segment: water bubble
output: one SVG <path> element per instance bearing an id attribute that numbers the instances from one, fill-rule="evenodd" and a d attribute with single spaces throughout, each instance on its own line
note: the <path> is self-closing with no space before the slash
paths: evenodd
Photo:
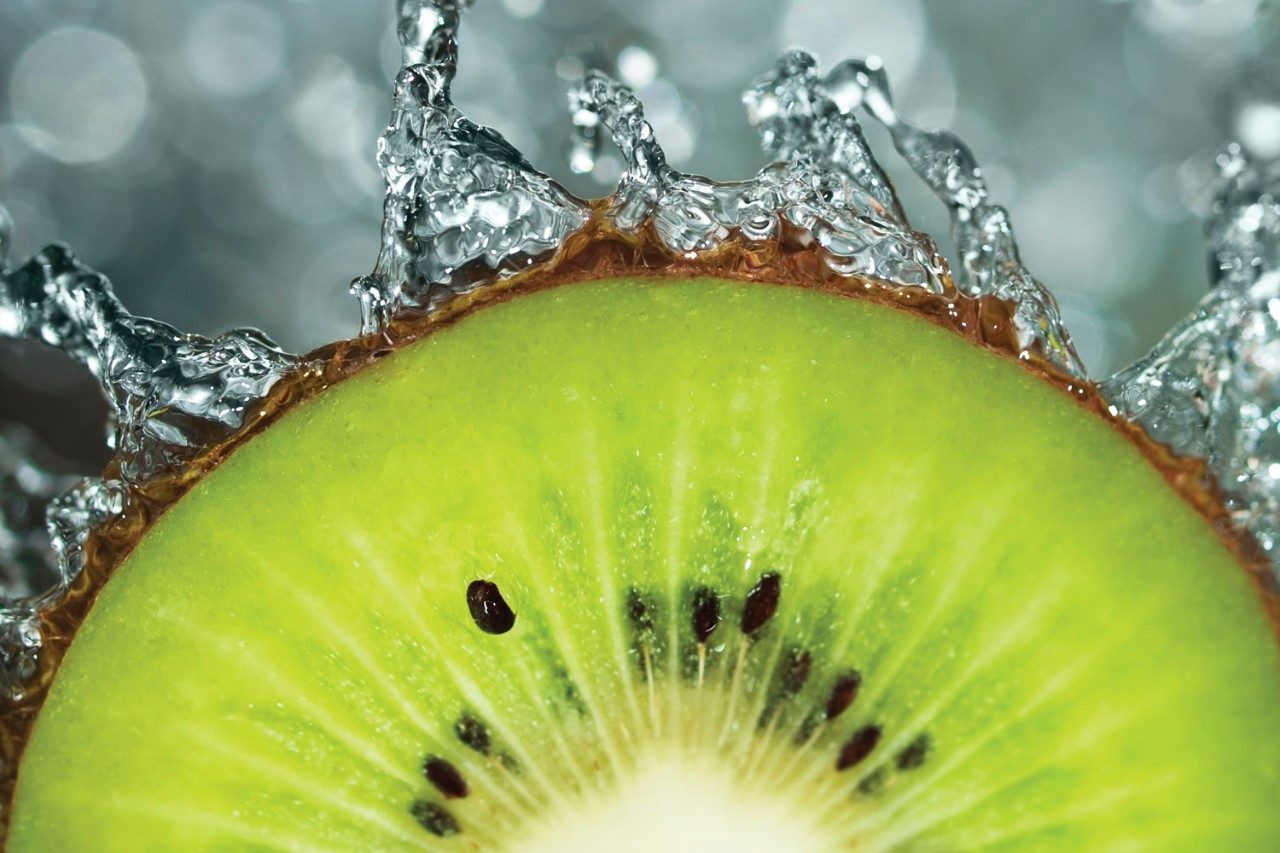
<path id="1" fill-rule="evenodd" d="M 1240 68 L 1219 93 L 1217 109 L 1219 120 L 1228 138 L 1238 141 L 1250 156 L 1263 161 L 1280 159 L 1280 64 L 1272 63 L 1252 62 Z"/>
<path id="2" fill-rule="evenodd" d="M 502 0 L 504 6 L 511 15 L 520 18 L 528 18 L 533 16 L 542 10 L 545 0 Z"/>
<path id="3" fill-rule="evenodd" d="M 77 27 L 54 30 L 36 41 L 21 55 L 13 69 L 10 85 L 12 112 L 21 132 L 31 145 L 51 157 L 70 164 L 105 160 L 124 148 L 134 136 L 149 106 L 146 81 L 136 54 L 119 39 L 99 31 Z"/>
<path id="4" fill-rule="evenodd" d="M 1258 22 L 1259 13 L 1265 4 L 1259 0 L 1193 0 L 1138 0 L 1137 7 L 1140 20 L 1151 29 L 1188 42 L 1212 40 L 1236 36 L 1249 30 Z"/>
<path id="5" fill-rule="evenodd" d="M 1178 164 L 1165 164 L 1151 169 L 1142 181 L 1139 198 L 1145 211 L 1158 219 L 1168 222 L 1177 222 L 1187 217 L 1191 212 L 1182 193 L 1184 188 Z"/>
<path id="6" fill-rule="evenodd" d="M 658 63 L 653 54 L 639 45 L 629 45 L 619 52 L 616 62 L 619 77 L 624 84 L 637 89 L 642 89 L 654 80 L 658 71 Z"/>
<path id="7" fill-rule="evenodd" d="M 566 55 L 558 59 L 555 65 L 556 74 L 563 80 L 571 81 L 575 81 L 581 78 L 585 71 L 585 65 L 580 57 L 573 55 Z"/>
<path id="8" fill-rule="evenodd" d="M 1236 119 L 1235 136 L 1253 155 L 1263 159 L 1272 159 L 1280 157 L 1280 103 L 1274 102 L 1256 101 L 1243 104 Z"/>
<path id="9" fill-rule="evenodd" d="M 261 90 L 280 78 L 284 63 L 284 30 L 278 15 L 258 5 L 240 0 L 228 0 L 203 8 L 193 22 L 187 42 L 187 54 L 197 81 L 207 90 L 217 95 L 233 97 L 248 95 Z"/>
<path id="10" fill-rule="evenodd" d="M 376 134 L 377 124 L 373 109 L 378 93 L 374 87 L 362 83 L 348 64 L 334 57 L 324 57 L 308 75 L 308 81 L 289 108 L 289 116 L 298 139 L 306 146 L 322 156 L 339 160 L 355 157 L 366 160 Z"/>

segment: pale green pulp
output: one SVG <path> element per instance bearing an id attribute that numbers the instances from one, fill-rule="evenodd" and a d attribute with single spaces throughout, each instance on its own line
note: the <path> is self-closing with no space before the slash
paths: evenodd
<path id="1" fill-rule="evenodd" d="M 569 814 L 583 789 L 607 788 L 658 743 L 719 756 L 743 781 L 766 790 L 793 759 L 797 808 L 830 801 L 817 823 L 836 846 L 1092 848 L 1129 843 L 1156 849 L 1265 849 L 1280 845 L 1280 652 L 1255 590 L 1207 525 L 1116 430 L 1016 364 L 899 310 L 797 288 L 698 281 L 572 284 L 489 307 L 323 392 L 244 445 L 165 514 L 106 586 L 66 656 L 22 762 L 9 839 L 10 850 L 456 847 L 513 845 L 538 814 Z M 690 664 L 690 589 L 702 584 L 724 597 L 701 688 Z M 518 615 L 514 630 L 498 637 L 476 629 L 464 593 L 474 578 L 493 579 Z M 737 624 L 744 595 L 766 570 L 782 576 L 781 605 L 758 639 L 745 643 Z M 856 702 L 798 753 L 794 734 L 849 668 L 864 678 Z M 786 654 L 807 649 L 813 668 L 801 691 L 759 724 Z M 424 754 L 446 756 L 469 781 L 471 796 L 445 803 L 419 772 Z M 834 756 L 854 729 L 875 723 L 884 739 L 864 764 L 837 773 Z M 647 669 L 625 606 L 629 588 L 646 594 L 658 616 Z M 437 839 L 409 814 L 415 799 L 446 804 L 463 833 Z M 453 726 L 464 711 L 486 722 L 501 761 L 461 745 Z M 922 732 L 932 744 L 923 767 L 898 772 L 893 755 Z M 775 751 L 751 766 L 734 744 L 756 737 Z M 855 787 L 882 766 L 891 784 L 861 792 Z"/>

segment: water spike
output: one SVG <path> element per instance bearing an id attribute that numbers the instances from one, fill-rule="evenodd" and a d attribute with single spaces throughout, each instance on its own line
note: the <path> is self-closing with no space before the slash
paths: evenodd
<path id="1" fill-rule="evenodd" d="M 45 520 L 47 533 L 57 562 L 61 590 L 70 585 L 84 565 L 84 548 L 91 532 L 123 513 L 130 498 L 127 485 L 120 481 L 89 477 L 81 480 L 52 499 L 46 507 Z"/>
<path id="2" fill-rule="evenodd" d="M 904 121 L 894 106 L 887 74 L 877 58 L 843 61 L 821 80 L 821 87 L 842 112 L 861 108 L 889 131 L 895 147 L 915 172 L 949 208 L 959 264 L 954 272 L 958 287 L 972 296 L 994 294 L 1015 305 L 1014 322 L 1020 348 L 1035 350 L 1072 375 L 1083 377 L 1086 373 L 1061 320 L 1060 309 L 1048 290 L 1023 265 L 1006 209 L 989 203 L 989 193 L 976 158 L 960 138 L 946 130 L 925 130 Z"/>
<path id="3" fill-rule="evenodd" d="M 447 71 L 450 81 L 456 68 L 456 34 L 461 12 L 472 5 L 473 0 L 400 0 L 396 32 L 402 48 L 402 66 L 406 67 L 418 64 L 436 65 Z"/>
<path id="4" fill-rule="evenodd" d="M 896 200 L 862 140 L 854 118 L 838 116 L 829 103 L 823 112 L 831 118 L 826 132 L 801 139 L 788 135 L 796 123 L 780 119 L 800 109 L 795 105 L 814 94 L 793 81 L 810 78 L 811 58 L 798 52 L 785 56 L 779 72 L 744 97 L 770 146 L 784 158 L 746 181 L 718 182 L 671 168 L 634 92 L 600 72 L 590 72 L 570 93 L 575 133 L 570 155 L 579 157 L 583 169 L 592 165 L 606 130 L 626 162 L 617 190 L 609 200 L 609 216 L 620 230 L 634 232 L 651 225 L 663 246 L 673 253 L 689 255 L 711 250 L 734 238 L 751 244 L 782 240 L 784 222 L 822 249 L 825 262 L 836 272 L 941 290 L 942 262 L 929 239 L 910 230 L 899 214 Z"/>
<path id="5" fill-rule="evenodd" d="M 651 224 L 663 246 L 675 254 L 694 254 L 716 248 L 735 236 L 751 244 L 781 239 L 782 222 L 790 222 L 828 250 L 828 264 L 844 274 L 859 273 L 913 284 L 929 276 L 914 265 L 915 234 L 908 237 L 897 224 L 872 218 L 884 208 L 873 200 L 865 202 L 841 175 L 819 165 L 811 158 L 798 157 L 764 169 L 752 180 L 720 183 L 701 176 L 683 173 L 671 168 L 637 97 L 626 87 L 603 74 L 592 71 L 574 88 L 570 97 L 576 136 L 575 151 L 591 153 L 602 141 L 602 130 L 606 131 L 626 162 L 617 189 L 609 199 L 608 214 L 620 231 L 635 232 Z M 901 236 L 903 245 L 892 245 Z"/>
<path id="6" fill-rule="evenodd" d="M 603 143 L 601 129 L 608 131 L 612 141 L 623 157 L 625 165 L 617 191 L 613 194 L 611 216 L 622 230 L 635 231 L 657 208 L 666 190 L 683 176 L 671 169 L 651 126 L 645 118 L 642 103 L 631 90 L 599 71 L 589 71 L 570 92 L 574 145 L 579 151 L 591 153 L 593 160 Z"/>
<path id="7" fill-rule="evenodd" d="M 355 279 L 350 289 L 360 302 L 363 334 L 380 332 L 397 311 L 430 310 L 455 296 L 519 271 L 553 252 L 588 220 L 588 207 L 534 167 L 495 130 L 472 123 L 452 104 L 449 88 L 457 67 L 456 34 L 461 12 L 470 4 L 456 0 L 406 0 L 399 5 L 399 32 L 406 62 L 397 78 L 392 119 L 379 141 L 378 160 L 386 185 L 381 248 L 372 274 Z"/>
<path id="8" fill-rule="evenodd" d="M 1102 388 L 1114 411 L 1140 421 L 1151 435 L 1182 453 L 1204 457 L 1218 478 L 1237 523 L 1250 530 L 1270 557 L 1280 579 L 1280 160 L 1261 161 L 1250 158 L 1240 144 L 1227 145 L 1216 159 L 1217 179 L 1211 209 L 1205 223 L 1212 288 L 1195 311 L 1164 337 L 1144 359 L 1104 381 Z"/>
<path id="9" fill-rule="evenodd" d="M 801 49 L 784 53 L 773 70 L 742 96 L 749 118 L 761 134 L 764 148 L 782 161 L 809 162 L 820 168 L 845 177 L 859 197 L 850 200 L 860 212 L 904 224 L 907 220 L 890 182 L 874 155 L 852 110 L 842 109 L 819 77 L 815 57 Z"/>
<path id="10" fill-rule="evenodd" d="M 942 292 L 946 267 L 931 239 L 911 229 L 888 179 L 872 153 L 855 116 L 841 108 L 821 84 L 815 59 L 803 50 L 785 52 L 773 70 L 742 96 L 751 122 L 759 129 L 764 147 L 780 159 L 760 172 L 740 199 L 760 222 L 759 211 L 768 210 L 806 235 L 823 250 L 828 267 L 844 275 L 861 275 Z"/>
<path id="11" fill-rule="evenodd" d="M 392 295 L 383 286 L 381 282 L 371 276 L 358 276 L 350 283 L 349 292 L 358 299 L 360 314 L 360 335 L 378 334 L 390 320 L 394 305 Z"/>
<path id="12" fill-rule="evenodd" d="M 83 566 L 83 548 L 90 530 L 123 510 L 126 494 L 123 484 L 93 479 L 76 482 L 74 477 L 53 473 L 49 452 L 24 428 L 3 425 L 0 429 L 0 689 L 14 699 L 20 698 L 37 669 L 41 643 L 39 616 L 41 608 L 56 600 L 71 584 Z"/>
<path id="13" fill-rule="evenodd" d="M 115 297 L 107 278 L 80 263 L 65 246 L 51 245 L 19 267 L 0 274 L 0 337 L 38 341 L 57 348 L 87 367 L 98 380 L 112 406 L 122 475 L 135 482 L 174 468 L 214 442 L 238 429 L 251 408 L 297 361 L 255 330 L 234 330 L 214 339 L 180 333 L 171 326 L 129 314 Z"/>
<path id="14" fill-rule="evenodd" d="M 13 609 L 38 601 L 59 583 L 58 561 L 45 527 L 45 509 L 56 496 L 74 483 L 74 478 L 53 473 L 52 456 L 29 431 L 16 425 L 0 425 L 0 609 Z"/>

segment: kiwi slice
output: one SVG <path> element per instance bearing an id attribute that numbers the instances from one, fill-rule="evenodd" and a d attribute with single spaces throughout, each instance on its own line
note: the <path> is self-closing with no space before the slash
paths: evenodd
<path id="1" fill-rule="evenodd" d="M 1280 655 L 1266 604 L 1230 547 L 1122 431 L 1025 368 L 903 309 L 810 288 L 671 277 L 570 283 L 495 302 L 394 351 L 287 412 L 240 446 L 158 519 L 103 587 L 59 668 L 21 760 L 7 838 L 10 850 L 99 849 L 863 850 L 1001 848 L 1269 849 L 1280 840 Z"/>

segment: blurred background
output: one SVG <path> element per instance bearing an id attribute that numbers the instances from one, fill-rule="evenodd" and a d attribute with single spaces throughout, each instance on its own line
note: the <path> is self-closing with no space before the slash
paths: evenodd
<path id="1" fill-rule="evenodd" d="M 740 94 L 787 46 L 807 46 L 827 66 L 846 56 L 876 54 L 885 60 L 902 112 L 917 123 L 955 128 L 982 160 L 996 197 L 1010 208 L 1029 268 L 1058 294 L 1079 348 L 1094 375 L 1105 375 L 1137 358 L 1199 299 L 1206 281 L 1199 223 L 1211 152 L 1228 137 L 1280 156 L 1280 10 L 1269 0 L 480 0 L 464 20 L 456 101 L 473 119 L 497 127 L 537 165 L 585 196 L 609 190 L 619 163 L 604 157 L 592 175 L 572 176 L 565 163 L 568 83 L 586 67 L 604 68 L 638 90 L 674 166 L 720 178 L 746 177 L 766 162 L 740 105 Z M 256 325 L 295 352 L 356 333 L 357 312 L 346 284 L 371 268 L 377 250 L 382 184 L 374 163 L 375 141 L 387 116 L 398 51 L 392 31 L 392 0 L 4 0 L 0 5 L 0 200 L 17 223 L 14 262 L 54 239 L 69 242 L 83 259 L 109 276 L 129 309 L 207 335 L 238 325 Z M 41 347 L 0 344 L 0 421 L 27 422 L 49 441 L 71 469 L 92 470 L 104 462 L 101 401 L 81 370 Z M 916 225 L 945 239 L 945 214 L 873 133 Z"/>

